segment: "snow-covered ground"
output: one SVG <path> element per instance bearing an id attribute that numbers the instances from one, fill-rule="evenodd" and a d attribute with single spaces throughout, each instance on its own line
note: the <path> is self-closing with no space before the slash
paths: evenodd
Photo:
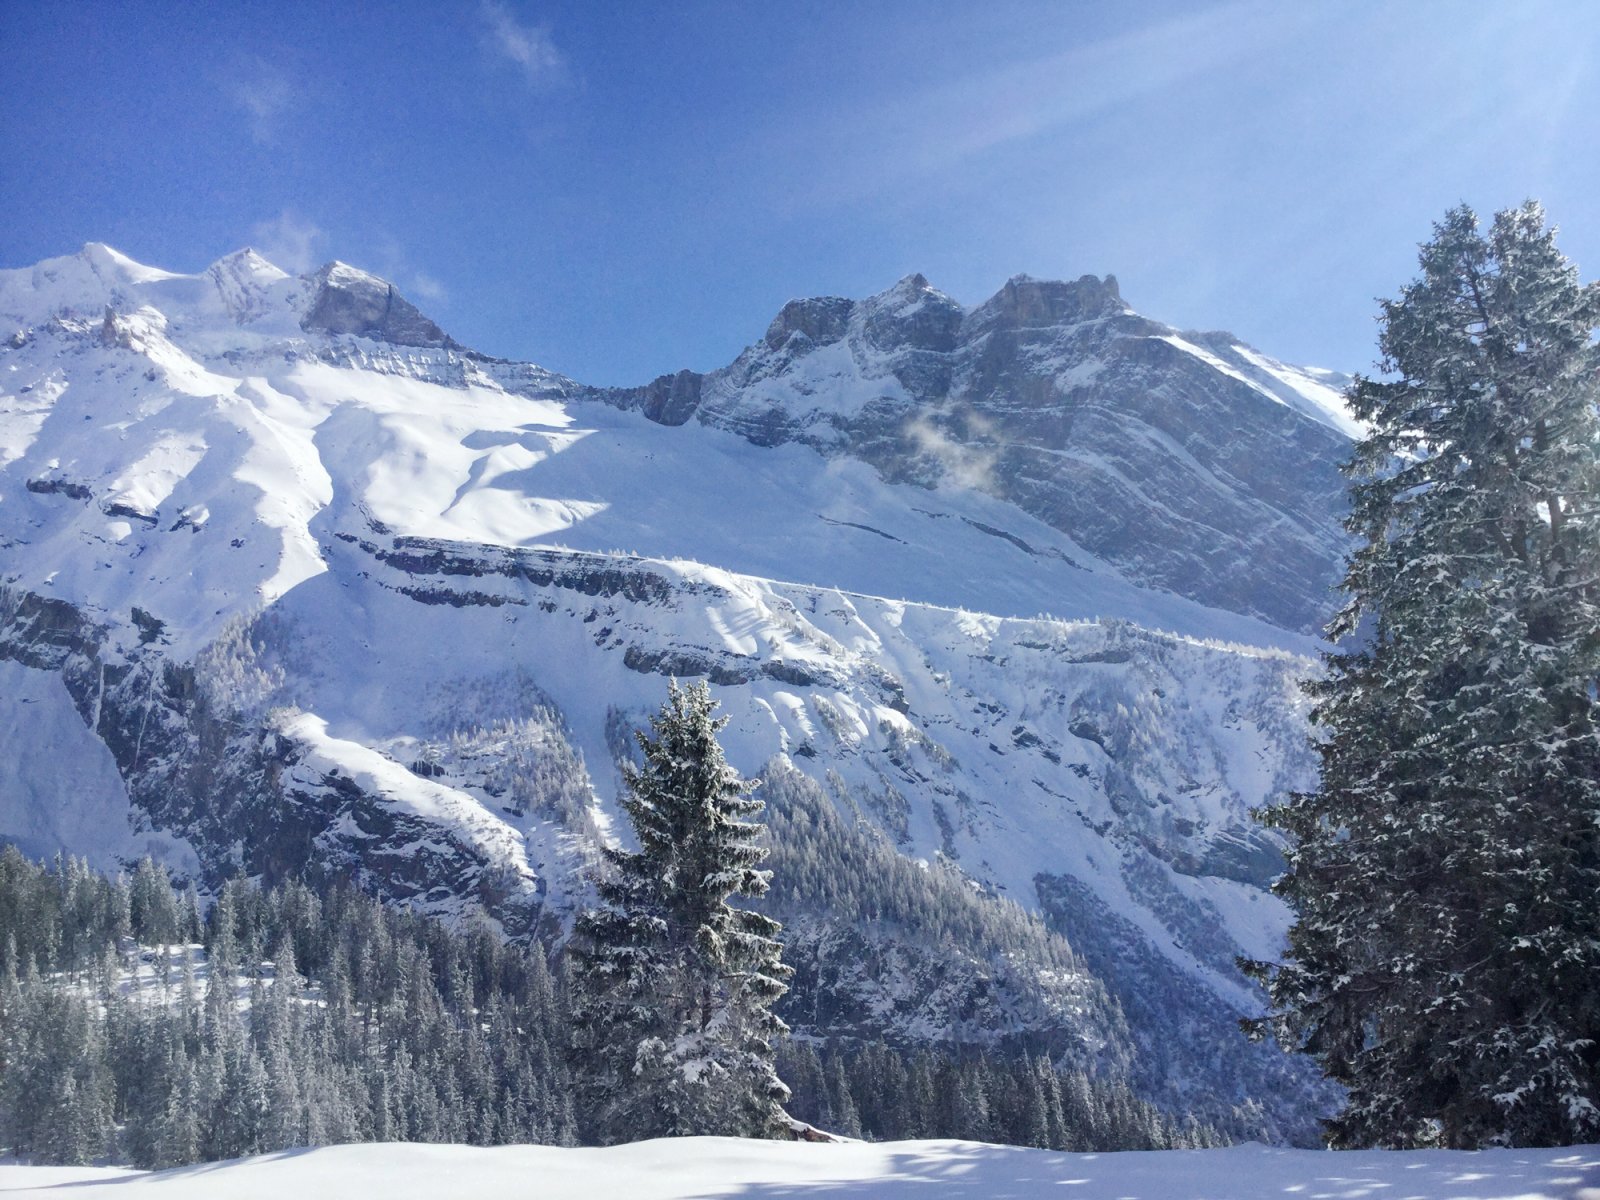
<path id="1" fill-rule="evenodd" d="M 1222 1150 L 1069 1154 L 953 1141 L 818 1145 L 698 1138 L 647 1142 L 606 1149 L 565 1149 L 537 1146 L 488 1148 L 408 1144 L 341 1145 L 149 1174 L 113 1168 L 0 1166 L 0 1195 L 78 1197 L 139 1195 L 274 1200 L 383 1196 L 388 1200 L 536 1196 L 543 1200 L 625 1198 L 629 1200 L 672 1200 L 707 1197 L 950 1197 L 968 1200 L 1544 1200 L 1600 1200 L 1600 1147 L 1464 1152 L 1319 1152 L 1246 1145 Z"/>

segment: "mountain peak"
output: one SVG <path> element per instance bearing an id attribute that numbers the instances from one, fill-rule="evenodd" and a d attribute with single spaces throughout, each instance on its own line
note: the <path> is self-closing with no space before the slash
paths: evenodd
<path id="1" fill-rule="evenodd" d="M 902 277 L 891 287 L 867 299 L 863 303 L 877 305 L 892 303 L 916 302 L 929 296 L 938 297 L 948 300 L 948 296 L 934 287 L 922 273 L 916 272 Z"/>
<path id="2" fill-rule="evenodd" d="M 368 283 L 392 287 L 388 280 L 343 261 L 335 259 L 326 263 L 314 273 L 316 277 L 329 279 L 341 284 Z"/>
<path id="3" fill-rule="evenodd" d="M 235 277 L 245 276 L 268 280 L 278 280 L 288 278 L 289 274 L 268 260 L 252 247 L 247 246 L 220 257 L 207 268 L 207 272 L 215 276 L 222 272 Z"/>
<path id="4" fill-rule="evenodd" d="M 1010 278 L 995 295 L 972 311 L 968 325 L 975 332 L 991 327 L 1028 328 L 1079 323 L 1122 312 L 1127 308 L 1114 275 L 1099 277 L 1087 273 L 1075 281 L 1040 280 L 1023 273 Z"/>
<path id="5" fill-rule="evenodd" d="M 456 343 L 400 293 L 391 282 L 334 259 L 309 277 L 313 295 L 301 326 L 303 330 L 360 336 L 397 345 L 428 347 L 454 347 Z"/>
<path id="6" fill-rule="evenodd" d="M 919 272 L 904 277 L 890 288 L 861 302 L 865 315 L 864 325 L 871 342 L 881 349 L 905 348 L 946 352 L 954 349 L 964 310 L 958 302 L 936 288 Z"/>
<path id="7" fill-rule="evenodd" d="M 857 302 L 846 298 L 832 296 L 795 299 L 787 302 L 770 324 L 763 338 L 768 347 L 775 350 L 780 349 L 798 332 L 814 345 L 828 345 L 841 340 L 847 330 Z"/>
<path id="8" fill-rule="evenodd" d="M 219 258 L 206 269 L 205 276 L 211 280 L 226 309 L 240 325 L 251 324 L 272 313 L 287 311 L 294 291 L 290 275 L 268 261 L 253 249 L 246 247 Z"/>
<path id="9" fill-rule="evenodd" d="M 173 273 L 140 263 L 106 243 L 93 241 L 84 244 L 77 256 L 102 278 L 111 283 L 133 284 L 153 282 L 174 277 Z"/>

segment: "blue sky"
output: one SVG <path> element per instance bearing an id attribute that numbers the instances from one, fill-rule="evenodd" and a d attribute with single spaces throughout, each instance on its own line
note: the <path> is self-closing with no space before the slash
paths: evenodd
<path id="1" fill-rule="evenodd" d="M 153 265 L 191 271 L 246 243 L 299 270 L 335 256 L 389 276 L 462 342 L 599 383 L 636 383 L 685 366 L 708 370 L 730 360 L 791 296 L 872 293 L 917 270 L 965 304 L 978 304 L 1014 273 L 1053 277 L 1115 273 L 1134 308 L 1182 327 L 1223 328 L 1288 361 L 1367 370 L 1373 359 L 1375 301 L 1408 281 L 1431 222 L 1462 199 L 1486 214 L 1531 196 L 1542 199 L 1587 278 L 1600 274 L 1600 15 L 1588 1 L 1497 3 L 937 3 L 537 3 L 471 0 L 446 5 L 57 3 L 0 4 L 0 266 L 22 266 L 99 239 Z"/>

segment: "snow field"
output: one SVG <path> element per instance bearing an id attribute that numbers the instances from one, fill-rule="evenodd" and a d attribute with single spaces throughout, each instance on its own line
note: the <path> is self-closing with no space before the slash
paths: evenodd
<path id="1" fill-rule="evenodd" d="M 159 1196 L 250 1200 L 343 1200 L 357 1196 L 383 1196 L 387 1200 L 444 1200 L 451 1197 L 537 1196 L 542 1200 L 685 1200 L 714 1197 L 787 1198 L 947 1197 L 956 1200 L 1561 1200 L 1600 1200 L 1600 1147 L 1464 1152 L 1307 1151 L 1248 1145 L 1219 1150 L 1068 1154 L 956 1141 L 810 1144 L 695 1138 L 651 1141 L 604 1149 L 521 1146 L 489 1148 L 395 1143 L 335 1146 L 151 1173 L 117 1169 L 0 1165 L 0 1191 L 7 1199 Z"/>

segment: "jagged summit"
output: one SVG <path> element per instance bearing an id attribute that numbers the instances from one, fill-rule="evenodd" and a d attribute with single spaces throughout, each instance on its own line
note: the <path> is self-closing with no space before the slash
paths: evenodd
<path id="1" fill-rule="evenodd" d="M 862 327 L 867 343 L 879 350 L 893 352 L 898 350 L 948 352 L 955 347 L 958 333 L 965 310 L 957 301 L 935 288 L 919 273 L 902 279 L 889 289 L 861 302 Z"/>
<path id="2" fill-rule="evenodd" d="M 1123 300 L 1115 275 L 1084 275 L 1076 280 L 1042 280 L 1026 274 L 1015 274 L 991 297 L 970 309 L 936 287 L 920 272 L 907 275 L 883 291 L 859 300 L 836 296 L 803 297 L 788 301 L 770 323 L 759 344 L 747 350 L 746 357 L 762 349 L 795 357 L 845 341 L 855 331 L 856 341 L 885 354 L 905 350 L 947 353 L 996 329 L 1044 329 L 1123 315 L 1136 316 Z"/>
<path id="3" fill-rule="evenodd" d="M 831 296 L 791 300 L 787 302 L 770 324 L 763 338 L 768 347 L 774 350 L 782 349 L 796 333 L 812 345 L 828 345 L 838 341 L 845 335 L 856 301 L 846 298 Z"/>
<path id="4" fill-rule="evenodd" d="M 889 288 L 859 301 L 835 296 L 794 299 L 788 302 L 770 324 L 762 340 L 769 349 L 800 353 L 839 342 L 854 328 L 876 347 L 889 350 L 905 347 L 946 351 L 951 348 L 964 310 L 960 304 L 930 284 L 924 275 L 917 273 L 905 277 Z"/>
<path id="5" fill-rule="evenodd" d="M 275 309 L 291 313 L 303 294 L 303 289 L 292 276 L 267 260 L 252 248 L 246 247 L 220 258 L 209 266 L 203 274 L 213 283 L 224 306 L 237 325 L 253 324 L 272 314 Z"/>
<path id="6" fill-rule="evenodd" d="M 1085 275 L 1074 281 L 1041 280 L 1026 274 L 1014 275 L 990 298 L 970 310 L 936 287 L 921 272 L 905 276 L 888 289 L 859 301 L 837 296 L 798 298 L 788 301 L 772 321 L 762 339 L 769 350 L 782 350 L 797 333 L 804 337 L 791 348 L 800 351 L 835 344 L 846 336 L 857 313 L 861 313 L 861 326 L 877 349 L 907 348 L 949 352 L 960 340 L 975 337 L 994 328 L 1038 328 L 1068 324 L 1131 312 L 1122 299 L 1115 275 Z"/>
<path id="7" fill-rule="evenodd" d="M 306 330 L 365 337 L 395 345 L 455 348 L 458 344 L 400 294 L 391 282 L 337 260 L 326 264 L 309 278 L 312 290 L 308 309 L 300 324 Z"/>
<path id="8" fill-rule="evenodd" d="M 1102 278 L 1087 274 L 1074 281 L 1047 281 L 1020 274 L 1008 280 L 991 298 L 971 311 L 963 328 L 963 335 L 971 337 L 994 328 L 1041 328 L 1073 324 L 1131 312 L 1122 299 L 1116 277 L 1110 274 Z"/>
<path id="9" fill-rule="evenodd" d="M 254 275 L 277 279 L 289 277 L 289 273 L 272 263 L 252 247 L 246 246 L 219 258 L 208 267 L 206 273 L 211 274 Z"/>
<path id="10" fill-rule="evenodd" d="M 298 276 L 285 271 L 248 246 L 221 257 L 192 276 L 148 266 L 102 242 L 89 242 L 76 253 L 43 261 L 34 267 L 0 271 L 0 320 L 13 327 L 3 333 L 17 335 L 52 319 L 86 320 L 101 317 L 107 309 L 128 313 L 147 306 L 159 312 L 170 326 L 194 333 L 246 327 L 267 337 L 283 337 L 301 333 L 355 336 L 399 346 L 456 349 L 462 348 L 387 280 L 343 262 L 332 261 L 310 275 Z"/>
<path id="11" fill-rule="evenodd" d="M 710 373 L 680 372 L 640 388 L 599 391 L 596 396 L 671 426 L 696 421 L 768 446 L 795 443 L 869 463 L 891 480 L 982 490 L 1017 505 L 1148 584 L 1307 633 L 1321 628 L 1343 541 L 1337 519 L 1344 488 L 1336 467 L 1359 428 L 1342 403 L 1343 376 L 1286 365 L 1228 335 L 1188 335 L 1130 309 L 1113 274 L 1054 281 L 1016 274 L 986 301 L 969 310 L 917 273 L 861 300 L 832 296 L 791 300 L 734 363 Z"/>

